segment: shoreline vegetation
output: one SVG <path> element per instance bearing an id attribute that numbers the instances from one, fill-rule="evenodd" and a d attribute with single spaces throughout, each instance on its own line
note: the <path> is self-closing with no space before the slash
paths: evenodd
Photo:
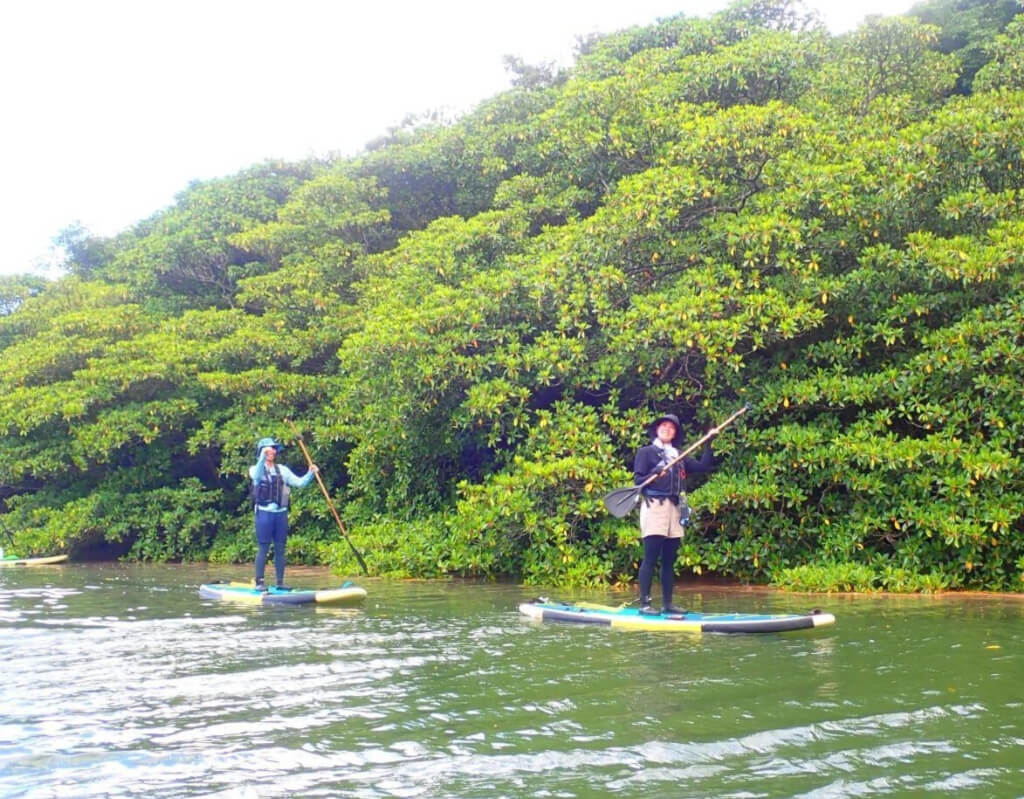
<path id="1" fill-rule="evenodd" d="M 589 588 L 632 584 L 640 557 L 634 518 L 612 518 L 600 499 L 633 479 L 630 460 L 655 414 L 676 413 L 687 441 L 747 402 L 752 411 L 715 441 L 720 469 L 689 484 L 694 519 L 679 553 L 676 573 L 811 590 L 1020 592 L 1024 586 L 1024 18 L 1015 0 L 926 0 L 902 17 L 869 17 L 856 31 L 833 37 L 807 8 L 794 0 L 740 0 L 708 18 L 678 16 L 579 42 L 572 69 L 508 61 L 512 86 L 455 121 L 413 117 L 349 157 L 261 163 L 227 178 L 189 184 L 172 205 L 109 239 L 74 226 L 61 233 L 66 274 L 51 282 L 30 275 L 0 278 L 0 543 L 19 554 L 69 553 L 74 559 L 248 563 L 255 553 L 246 479 L 253 442 L 269 434 L 285 441 L 283 459 L 300 469 L 299 436 L 308 444 L 353 545 L 342 540 L 321 496 L 297 496 L 291 506 L 288 563 L 324 563 L 339 573 L 357 573 L 354 548 L 378 577 L 513 577 L 527 584 Z"/>
<path id="2" fill-rule="evenodd" d="M 894 598 L 915 597 L 937 599 L 1006 599 L 1024 602 L 1024 592 L 975 590 L 969 589 L 905 591 L 828 589 L 822 590 L 801 589 L 788 585 L 765 583 L 746 583 L 734 577 L 682 575 L 675 580 L 674 591 L 683 595 L 708 591 L 721 591 L 752 594 L 847 598 Z M 631 584 L 604 585 L 587 587 L 575 586 L 538 586 L 519 582 L 514 576 L 504 575 L 493 577 L 465 577 L 454 575 L 439 577 L 387 577 L 358 575 L 359 584 L 371 585 L 376 581 L 395 581 L 403 583 L 435 583 L 473 586 L 511 584 L 537 591 L 561 591 L 557 598 L 588 596 L 607 592 L 635 594 L 635 586 Z M 340 577 L 330 566 L 319 564 L 301 564 L 288 567 L 293 581 L 303 587 L 310 583 L 320 586 L 329 586 Z M 248 569 L 251 564 L 225 564 L 206 561 L 164 562 L 160 566 L 190 568 L 207 568 L 211 573 L 208 579 L 214 579 L 219 571 L 223 570 L 222 578 L 242 579 L 232 576 L 232 572 L 243 568 Z M 69 565 L 124 568 L 141 567 L 156 565 L 135 561 L 116 560 L 112 561 L 94 560 L 74 563 L 54 564 L 45 567 L 50 569 Z"/>

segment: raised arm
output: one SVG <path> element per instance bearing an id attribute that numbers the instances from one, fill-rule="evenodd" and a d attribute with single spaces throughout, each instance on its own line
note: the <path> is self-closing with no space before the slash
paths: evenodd
<path id="1" fill-rule="evenodd" d="M 710 441 L 705 443 L 700 459 L 696 459 L 687 457 L 683 459 L 683 465 L 684 469 L 687 474 L 696 473 L 711 472 L 716 468 L 718 464 L 714 457 L 711 447 Z"/>

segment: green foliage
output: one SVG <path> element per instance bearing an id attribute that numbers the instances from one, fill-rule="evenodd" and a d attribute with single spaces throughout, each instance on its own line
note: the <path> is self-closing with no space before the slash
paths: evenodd
<path id="1" fill-rule="evenodd" d="M 940 99 L 952 92 L 961 65 L 955 54 L 944 54 L 935 50 L 939 32 L 935 26 L 925 25 L 910 17 L 885 17 L 871 16 L 860 28 L 835 40 L 833 57 L 829 59 L 817 78 L 817 89 L 834 109 L 846 107 L 858 116 L 866 116 L 871 112 L 882 115 L 894 100 L 906 103 L 906 119 L 916 118 L 934 107 Z"/>
<path id="2" fill-rule="evenodd" d="M 976 74 L 974 84 L 976 91 L 987 91 L 1003 88 L 1009 90 L 1024 90 L 1024 13 L 1020 13 L 1006 26 L 1005 33 L 997 36 L 986 46 L 992 57 Z"/>
<path id="3" fill-rule="evenodd" d="M 257 166 L 229 178 L 191 185 L 171 207 L 110 240 L 72 226 L 63 235 L 70 275 L 50 283 L 12 277 L 0 289 L 0 524 L 26 553 L 110 554 L 139 559 L 249 560 L 255 547 L 244 496 L 254 440 L 270 434 L 292 444 L 288 419 L 298 423 L 358 547 L 375 573 L 397 576 L 515 575 L 531 583 L 586 585 L 632 580 L 640 553 L 635 521 L 610 518 L 600 498 L 631 481 L 630 462 L 654 413 L 679 413 L 688 439 L 747 400 L 756 408 L 715 444 L 723 466 L 690 493 L 696 517 L 680 552 L 679 569 L 817 590 L 1021 589 L 1024 563 L 1024 407 L 1019 386 L 1024 384 L 1024 96 L 1019 78 L 1020 22 L 1003 18 L 1004 3 L 942 0 L 914 18 L 871 18 L 854 33 L 832 38 L 797 2 L 746 0 L 706 19 L 675 17 L 580 43 L 577 65 L 564 73 L 511 60 L 516 85 L 458 120 L 412 119 L 351 159 Z M 354 573 L 358 566 L 317 496 L 300 495 L 293 506 L 289 557 Z M 285 463 L 302 472 L 299 450 L 285 449 Z"/>
<path id="4" fill-rule="evenodd" d="M 255 556 L 257 548 L 255 538 L 252 515 L 248 513 L 239 513 L 224 519 L 221 525 L 217 530 L 212 541 L 206 558 L 213 563 L 237 563 L 252 560 Z"/>
<path id="5" fill-rule="evenodd" d="M 58 510 L 39 501 L 40 494 L 11 501 L 12 511 L 3 517 L 3 527 L 18 552 L 44 552 L 53 547 L 73 552 L 81 552 L 102 542 L 113 551 L 124 552 L 131 559 L 146 561 L 191 560 L 204 559 L 219 519 L 215 509 L 219 497 L 216 492 L 206 491 L 196 478 L 185 478 L 176 485 L 138 492 L 125 492 L 124 486 L 110 485 L 94 490 L 84 497 L 64 503 Z"/>
<path id="6" fill-rule="evenodd" d="M 352 544 L 363 556 L 371 573 L 378 576 L 401 578 L 439 578 L 451 574 L 451 544 L 446 533 L 447 528 L 444 514 L 429 514 L 422 517 L 407 519 L 378 515 L 361 523 L 351 532 Z M 337 533 L 320 545 L 320 557 L 331 564 L 338 573 L 359 574 L 360 568 L 349 544 Z"/>
<path id="7" fill-rule="evenodd" d="M 983 86 L 974 83 L 978 71 L 988 63 L 991 55 L 990 50 L 994 37 L 998 42 L 1000 34 L 1015 17 L 1019 20 L 1022 8 L 1018 0 L 927 0 L 912 7 L 909 13 L 926 23 L 937 27 L 941 33 L 936 47 L 943 53 L 955 53 L 962 63 L 962 71 L 957 81 L 957 91 L 966 95 L 972 90 L 983 90 Z M 1020 50 L 1018 45 L 1018 64 Z"/>
<path id="8" fill-rule="evenodd" d="M 89 274 L 128 284 L 139 298 L 145 298 L 157 307 L 175 312 L 190 308 L 229 305 L 239 280 L 253 268 L 246 254 L 232 243 L 232 237 L 247 229 L 275 218 L 278 209 L 293 191 L 313 176 L 319 168 L 316 164 L 289 164 L 269 162 L 231 178 L 193 184 L 181 194 L 173 208 L 138 225 L 107 257 L 101 266 L 90 265 Z M 80 265 L 72 260 L 72 271 L 79 271 Z"/>
<path id="9" fill-rule="evenodd" d="M 886 565 L 880 572 L 861 562 L 834 564 L 806 565 L 781 570 L 771 581 L 783 590 L 831 593 L 836 592 L 851 592 L 870 593 L 882 591 L 905 593 L 933 593 L 949 589 L 949 579 L 939 573 L 919 574 Z"/>
<path id="10" fill-rule="evenodd" d="M 31 275 L 5 275 L 0 277 L 0 316 L 8 316 L 18 309 L 26 300 L 39 294 L 46 287 L 46 282 L 43 278 Z"/>
<path id="11" fill-rule="evenodd" d="M 608 516 L 601 501 L 601 486 L 631 483 L 630 474 L 615 465 L 614 449 L 606 433 L 602 431 L 597 411 L 578 404 L 557 402 L 550 411 L 539 411 L 529 433 L 506 467 L 479 484 L 459 483 L 460 498 L 449 524 L 449 570 L 468 575 L 519 573 L 528 582 L 543 584 L 587 584 L 612 580 L 630 572 L 635 554 L 629 545 L 635 541 L 635 530 Z"/>

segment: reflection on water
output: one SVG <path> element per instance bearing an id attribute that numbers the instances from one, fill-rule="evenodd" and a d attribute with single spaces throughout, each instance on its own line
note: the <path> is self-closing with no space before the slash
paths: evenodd
<path id="1" fill-rule="evenodd" d="M 836 598 L 703 589 L 685 596 L 688 606 L 707 611 L 780 612 L 818 606 L 838 617 L 836 626 L 788 634 L 736 636 L 646 633 L 529 622 L 515 608 L 538 590 L 492 584 L 364 582 L 370 597 L 360 609 L 244 607 L 199 599 L 195 588 L 204 580 L 236 576 L 205 567 L 123 567 L 104 564 L 0 573 L 0 796 L 323 797 L 660 797 L 1023 796 L 1021 625 L 1024 603 L 1011 599 Z M 331 580 L 322 572 L 296 572 L 294 583 L 323 586 Z M 619 602 L 627 596 L 605 594 L 588 599 Z"/>

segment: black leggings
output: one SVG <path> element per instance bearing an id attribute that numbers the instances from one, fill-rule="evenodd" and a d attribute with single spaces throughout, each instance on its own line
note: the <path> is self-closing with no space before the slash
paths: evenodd
<path id="1" fill-rule="evenodd" d="M 672 595 L 674 579 L 674 565 L 682 539 L 656 535 L 643 536 L 644 555 L 639 572 L 640 594 L 642 600 L 646 600 L 650 596 L 655 564 L 659 557 L 661 561 L 660 578 L 664 606 L 670 604 Z"/>
<path id="2" fill-rule="evenodd" d="M 256 509 L 255 514 L 255 529 L 258 548 L 255 563 L 255 581 L 263 581 L 266 563 L 270 546 L 274 545 L 274 561 L 277 586 L 283 585 L 285 566 L 285 551 L 288 532 L 288 512 L 274 512 Z"/>

